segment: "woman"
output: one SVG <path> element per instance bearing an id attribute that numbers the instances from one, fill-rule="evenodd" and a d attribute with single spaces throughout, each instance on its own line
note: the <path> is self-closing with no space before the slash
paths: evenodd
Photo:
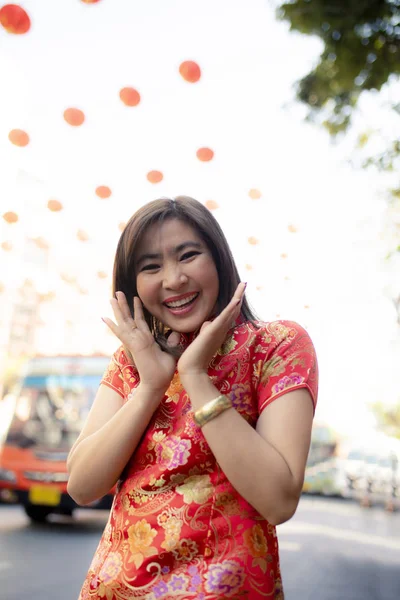
<path id="1" fill-rule="evenodd" d="M 275 526 L 290 519 L 296 510 L 302 487 L 317 393 L 317 364 L 313 345 L 306 331 L 293 321 L 257 322 L 249 307 L 229 246 L 216 220 L 202 204 L 188 197 L 153 201 L 136 212 L 127 225 L 118 244 L 114 268 L 114 297 L 111 301 L 116 321 L 103 319 L 123 344 L 113 356 L 87 421 L 68 458 L 69 492 L 79 504 L 88 504 L 105 495 L 117 482 L 117 488 L 110 517 L 81 591 L 80 599 L 126 600 L 136 598 L 156 599 L 283 598 Z"/>

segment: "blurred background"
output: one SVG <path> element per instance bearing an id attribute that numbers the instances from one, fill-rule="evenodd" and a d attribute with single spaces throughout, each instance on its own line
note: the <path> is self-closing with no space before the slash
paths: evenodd
<path id="1" fill-rule="evenodd" d="M 76 597 L 105 523 L 110 497 L 89 510 L 77 510 L 66 494 L 65 458 L 85 419 L 105 366 L 118 343 L 100 319 L 111 314 L 109 303 L 114 252 L 124 225 L 137 208 L 154 198 L 184 194 L 197 198 L 211 210 L 226 233 L 253 307 L 263 320 L 294 319 L 308 330 L 316 346 L 320 369 L 320 393 L 302 500 L 295 518 L 279 528 L 286 600 L 395 599 L 400 597 L 400 187 L 400 3 L 396 0 L 294 0 L 284 3 L 273 0 L 168 0 L 40 0 L 25 0 L 19 4 L 0 4 L 0 368 L 0 585 L 7 600 L 69 599 Z"/>

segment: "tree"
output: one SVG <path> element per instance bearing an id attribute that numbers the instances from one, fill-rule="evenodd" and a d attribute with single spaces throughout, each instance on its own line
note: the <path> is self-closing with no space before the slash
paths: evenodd
<path id="1" fill-rule="evenodd" d="M 308 107 L 307 120 L 323 125 L 334 139 L 342 136 L 350 130 L 362 103 L 362 98 L 368 95 L 382 99 L 385 90 L 399 82 L 400 66 L 400 0 L 291 0 L 280 5 L 277 9 L 278 18 L 290 23 L 290 29 L 306 35 L 319 37 L 324 45 L 316 66 L 297 83 L 297 98 Z M 400 166 L 400 92 L 396 98 L 382 103 L 383 117 L 381 125 L 373 130 L 360 131 L 357 146 L 361 152 L 361 166 L 365 168 L 376 168 L 379 172 L 395 173 Z M 400 179 L 390 190 L 390 226 L 393 237 L 393 253 L 400 252 Z M 371 155 L 366 154 L 368 146 L 373 137 L 376 151 Z M 400 319 L 400 295 L 394 301 Z"/>
<path id="2" fill-rule="evenodd" d="M 378 427 L 385 433 L 396 438 L 400 439 L 400 402 L 392 406 L 388 406 L 381 402 L 376 402 L 371 405 L 371 409 L 377 421 Z"/>

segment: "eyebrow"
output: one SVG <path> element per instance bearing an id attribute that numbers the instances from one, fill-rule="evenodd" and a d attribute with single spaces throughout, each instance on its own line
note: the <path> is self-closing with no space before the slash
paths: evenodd
<path id="1" fill-rule="evenodd" d="M 181 252 L 185 249 L 189 247 L 193 247 L 199 249 L 203 248 L 202 247 L 201 243 L 193 241 L 185 241 L 172 249 L 171 254 L 175 255 Z M 147 260 L 161 259 L 163 254 L 157 253 L 147 253 L 140 256 L 137 262 L 137 268 L 142 263 Z"/>

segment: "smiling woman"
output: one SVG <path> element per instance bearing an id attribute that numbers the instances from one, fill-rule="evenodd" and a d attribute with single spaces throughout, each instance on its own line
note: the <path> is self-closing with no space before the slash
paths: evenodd
<path id="1" fill-rule="evenodd" d="M 264 597 L 282 600 L 283 595 L 275 526 L 293 516 L 301 493 L 317 395 L 318 375 L 314 346 L 304 328 L 291 321 L 262 322 L 256 319 L 247 303 L 244 289 L 224 234 L 207 208 L 190 197 L 152 201 L 134 214 L 123 231 L 117 249 L 114 268 L 114 297 L 111 301 L 116 321 L 103 319 L 123 345 L 113 355 L 85 426 L 69 455 L 69 492 L 78 503 L 90 504 L 117 484 L 117 491 L 107 525 L 82 588 L 80 600 L 173 599 L 209 599 L 243 597 L 253 600 Z"/>

